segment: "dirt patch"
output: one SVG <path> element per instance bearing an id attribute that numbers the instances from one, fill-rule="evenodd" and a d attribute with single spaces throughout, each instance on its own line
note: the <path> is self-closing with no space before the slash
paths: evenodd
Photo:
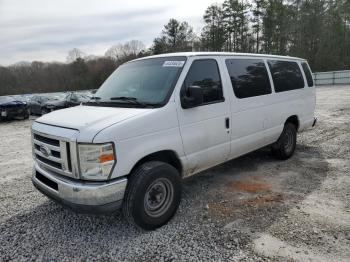
<path id="1" fill-rule="evenodd" d="M 209 205 L 208 203 L 209 212 L 211 215 L 223 217 L 228 217 L 233 215 L 235 210 L 234 209 L 234 208 L 230 206 L 226 203 L 210 203 Z"/>
<path id="2" fill-rule="evenodd" d="M 266 192 L 271 191 L 271 186 L 267 184 L 260 182 L 242 181 L 235 181 L 230 183 L 229 183 L 228 187 L 231 189 L 242 192 L 255 193 L 262 192 Z"/>
<path id="3" fill-rule="evenodd" d="M 266 205 L 270 205 L 278 203 L 282 203 L 284 198 L 282 194 L 274 193 L 270 193 L 263 195 L 259 195 L 258 197 L 251 199 L 246 200 L 242 202 L 242 204 L 257 207 L 265 207 Z"/>
<path id="4" fill-rule="evenodd" d="M 258 178 L 254 177 L 249 178 L 255 181 L 247 180 L 239 181 L 235 181 L 228 183 L 227 188 L 230 193 L 239 193 L 239 196 L 233 196 L 235 200 L 231 201 L 213 202 L 208 204 L 207 208 L 209 212 L 209 214 L 218 217 L 231 217 L 235 214 L 240 213 L 243 206 L 255 208 L 258 208 L 283 202 L 283 198 L 282 194 L 278 193 L 272 191 L 271 185 L 258 181 L 257 182 Z"/>

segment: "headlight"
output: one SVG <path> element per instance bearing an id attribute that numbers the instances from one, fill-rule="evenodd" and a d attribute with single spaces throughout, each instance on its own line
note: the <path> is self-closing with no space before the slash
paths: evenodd
<path id="1" fill-rule="evenodd" d="M 115 155 L 114 148 L 112 143 L 107 143 L 105 144 L 80 144 L 78 145 L 80 165 L 80 171 L 82 179 L 93 180 L 104 180 L 108 179 L 111 173 L 113 168 L 116 161 Z"/>

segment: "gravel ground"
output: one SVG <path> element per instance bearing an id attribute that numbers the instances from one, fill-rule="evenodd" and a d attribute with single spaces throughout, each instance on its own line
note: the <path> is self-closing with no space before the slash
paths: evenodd
<path id="1" fill-rule="evenodd" d="M 120 213 L 107 216 L 99 216 L 75 214 L 49 200 L 33 188 L 30 179 L 32 166 L 30 136 L 31 120 L 0 123 L 0 261 L 16 260 L 79 260 L 162 261 L 267 261 L 299 261 L 349 261 L 350 253 L 350 86 L 322 87 L 317 89 L 317 115 L 319 119 L 318 127 L 298 135 L 298 143 L 295 155 L 287 161 L 278 161 L 272 158 L 267 149 L 262 149 L 199 174 L 184 181 L 183 201 L 177 214 L 167 225 L 153 232 L 143 232 L 127 224 Z"/>

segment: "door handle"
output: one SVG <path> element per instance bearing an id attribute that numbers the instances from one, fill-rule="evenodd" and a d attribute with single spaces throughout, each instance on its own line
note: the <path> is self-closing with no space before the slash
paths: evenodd
<path id="1" fill-rule="evenodd" d="M 229 129 L 230 127 L 229 117 L 228 117 L 226 118 L 225 119 L 225 125 L 226 129 Z"/>

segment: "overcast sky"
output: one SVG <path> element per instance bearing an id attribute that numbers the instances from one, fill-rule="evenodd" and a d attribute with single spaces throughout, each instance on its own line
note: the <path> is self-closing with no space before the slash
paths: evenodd
<path id="1" fill-rule="evenodd" d="M 208 0 L 154 0 L 150 1 L 132 0 L 0 0 L 0 65 L 8 65 L 20 61 L 58 61 L 65 62 L 68 51 L 76 47 L 88 54 L 103 55 L 108 48 L 114 44 L 134 39 L 143 41 L 147 47 L 151 45 L 153 38 L 159 35 L 164 25 L 171 18 L 188 21 L 198 33 L 203 25 L 202 17 L 206 8 L 213 3 L 222 1 Z"/>

